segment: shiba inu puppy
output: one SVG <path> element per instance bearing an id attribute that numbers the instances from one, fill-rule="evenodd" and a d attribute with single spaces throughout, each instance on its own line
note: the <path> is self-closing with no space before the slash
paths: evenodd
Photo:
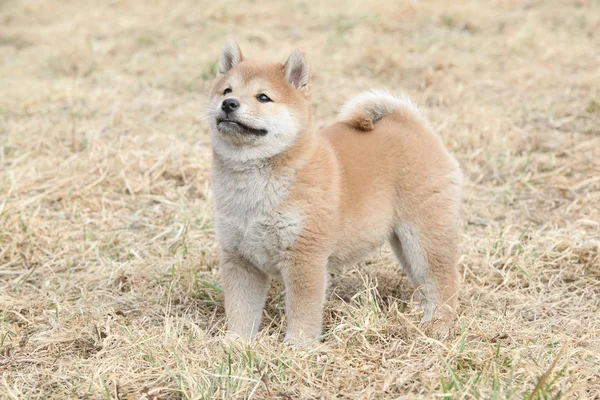
<path id="1" fill-rule="evenodd" d="M 286 289 L 287 340 L 302 341 L 318 337 L 321 333 L 328 267 L 357 263 L 388 240 L 400 263 L 420 295 L 424 321 L 452 318 L 456 309 L 460 278 L 456 267 L 462 175 L 458 163 L 449 153 L 412 101 L 404 95 L 396 96 L 382 90 L 359 94 L 342 107 L 337 122 L 320 132 L 312 127 L 310 69 L 302 52 L 293 52 L 284 64 L 245 59 L 237 43 L 229 39 L 222 52 L 218 66 L 218 75 L 211 90 L 208 116 L 213 146 L 212 182 L 216 205 L 216 229 L 221 251 L 221 269 L 228 334 L 248 339 L 258 332 L 270 278 L 282 279 Z"/>

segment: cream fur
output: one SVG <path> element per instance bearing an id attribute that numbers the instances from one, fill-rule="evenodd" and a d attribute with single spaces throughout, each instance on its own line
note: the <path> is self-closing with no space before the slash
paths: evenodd
<path id="1" fill-rule="evenodd" d="M 209 123 L 213 140 L 213 148 L 222 158 L 238 162 L 265 159 L 281 153 L 293 145 L 296 138 L 296 133 L 300 128 L 297 120 L 289 108 L 282 105 L 276 105 L 274 110 L 268 114 L 259 113 L 242 102 L 240 109 L 236 111 L 240 121 L 253 128 L 266 128 L 269 132 L 268 137 L 244 138 L 242 142 L 236 141 L 232 138 L 223 138 L 218 132 L 215 119 L 220 113 L 221 101 L 211 101 L 208 108 Z M 268 86 L 268 82 L 257 80 L 249 83 L 248 90 L 258 93 Z M 231 77 L 231 86 L 242 86 L 242 81 L 237 77 Z"/>
<path id="2" fill-rule="evenodd" d="M 365 92 L 349 101 L 340 111 L 339 121 L 316 135 L 311 128 L 309 75 L 305 57 L 296 52 L 285 65 L 241 59 L 217 79 L 212 89 L 209 116 L 214 153 L 212 176 L 216 205 L 216 228 L 221 250 L 221 267 L 228 327 L 230 335 L 248 338 L 257 333 L 270 277 L 283 280 L 286 287 L 287 340 L 310 340 L 320 335 L 328 268 L 356 263 L 388 240 L 422 300 L 423 321 L 450 320 L 456 308 L 459 279 L 456 263 L 458 244 L 458 215 L 462 177 L 459 167 L 412 101 L 405 95 L 396 96 L 384 91 Z M 222 117 L 220 106 L 224 98 L 235 98 L 241 105 L 231 116 L 251 127 L 268 130 L 264 136 L 233 135 L 219 131 L 217 119 Z M 273 102 L 258 102 L 256 96 L 267 91 Z M 240 47 L 227 44 L 224 54 Z M 230 88 L 232 93 L 224 94 L 224 88 Z"/>
<path id="3" fill-rule="evenodd" d="M 337 119 L 342 122 L 347 122 L 360 129 L 362 127 L 357 123 L 364 119 L 371 123 L 370 128 L 364 130 L 369 130 L 373 128 L 374 124 L 386 115 L 396 112 L 409 114 L 413 117 L 425 122 L 425 119 L 416 105 L 410 97 L 403 93 L 397 94 L 393 94 L 387 90 L 372 90 L 363 92 L 351 99 L 345 104 L 341 108 Z"/>

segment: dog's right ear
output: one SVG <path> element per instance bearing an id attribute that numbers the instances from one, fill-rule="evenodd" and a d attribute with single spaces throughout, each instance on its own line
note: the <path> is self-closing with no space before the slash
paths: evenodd
<path id="1" fill-rule="evenodd" d="M 243 56 L 240 48 L 236 42 L 232 39 L 228 39 L 223 49 L 219 60 L 217 76 L 223 75 L 233 68 L 243 60 Z"/>

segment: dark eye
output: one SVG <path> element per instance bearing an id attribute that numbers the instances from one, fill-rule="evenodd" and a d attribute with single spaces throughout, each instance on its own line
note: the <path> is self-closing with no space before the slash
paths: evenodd
<path id="1" fill-rule="evenodd" d="M 226 95 L 232 92 L 231 88 L 228 88 L 224 90 L 223 95 Z"/>
<path id="2" fill-rule="evenodd" d="M 265 93 L 257 95 L 257 99 L 261 102 L 264 103 L 268 102 L 272 102 L 272 101 Z"/>

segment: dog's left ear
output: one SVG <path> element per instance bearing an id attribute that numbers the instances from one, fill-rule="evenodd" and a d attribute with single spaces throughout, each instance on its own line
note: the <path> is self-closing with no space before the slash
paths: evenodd
<path id="1" fill-rule="evenodd" d="M 297 89 L 302 91 L 306 94 L 310 94 L 310 70 L 303 52 L 297 50 L 290 55 L 284 66 L 284 70 L 285 76 L 288 82 Z"/>

